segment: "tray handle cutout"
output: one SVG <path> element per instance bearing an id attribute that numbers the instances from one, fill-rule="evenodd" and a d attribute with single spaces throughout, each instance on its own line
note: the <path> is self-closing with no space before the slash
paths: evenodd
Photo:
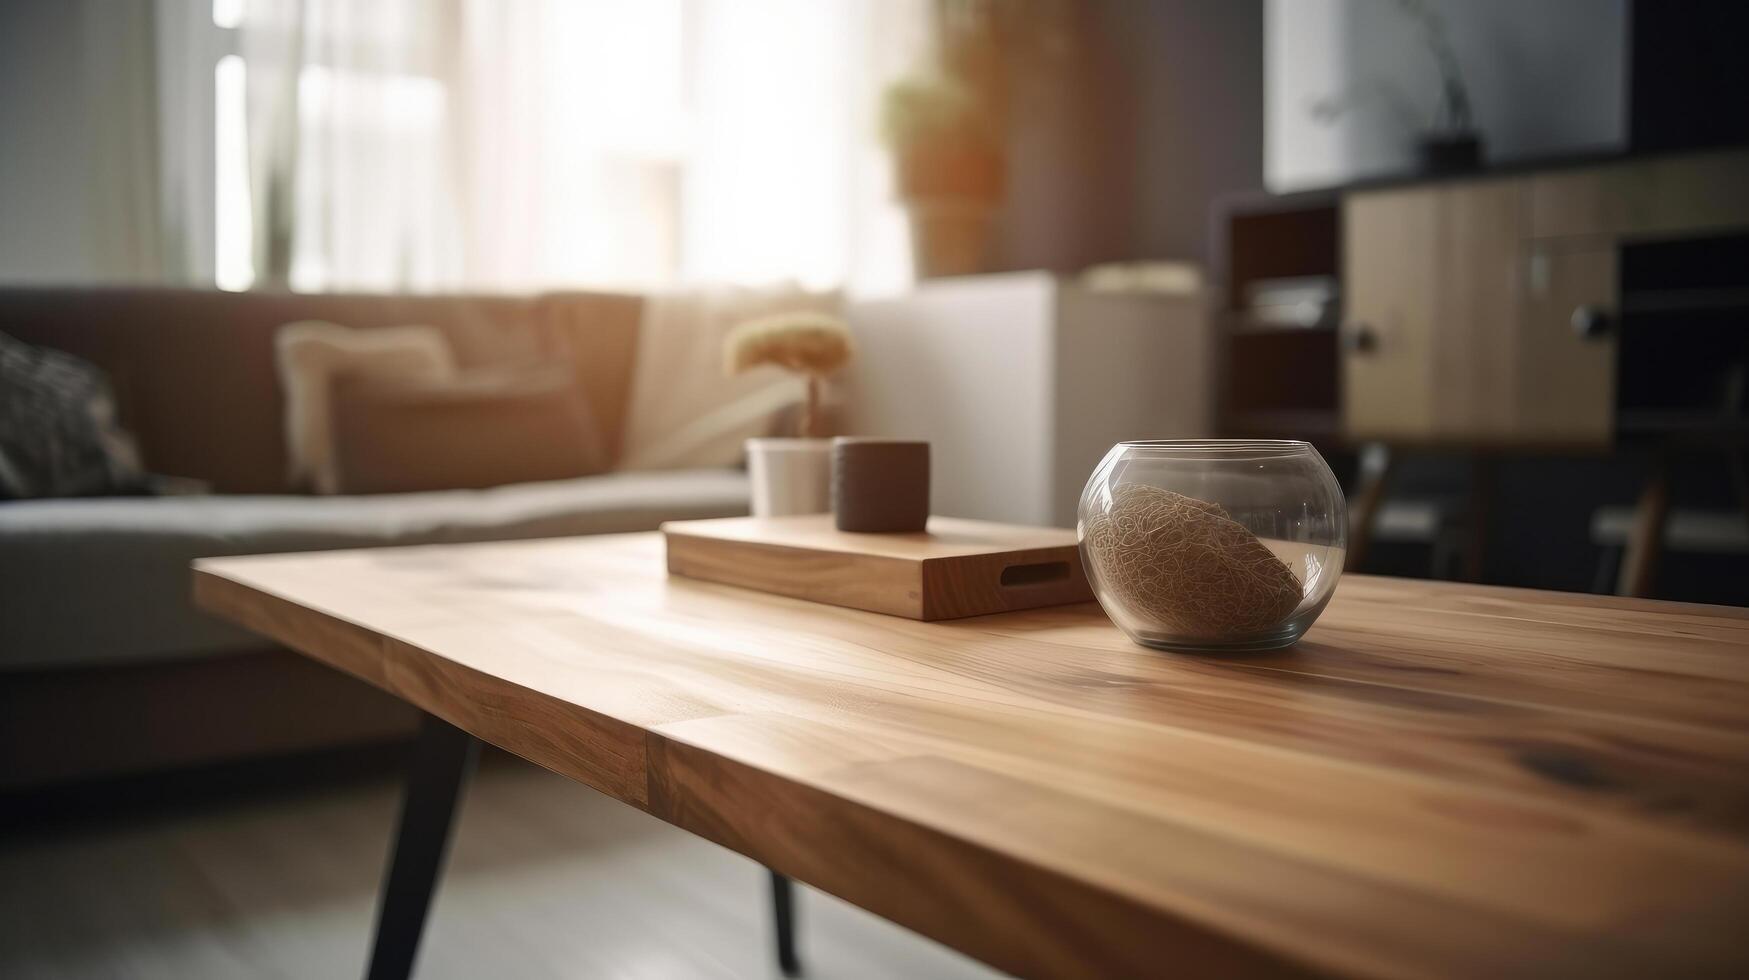
<path id="1" fill-rule="evenodd" d="M 1070 578 L 1070 567 L 1066 560 L 1009 565 L 1000 573 L 999 584 L 1004 588 L 1019 588 L 1044 585 L 1060 582 Z"/>

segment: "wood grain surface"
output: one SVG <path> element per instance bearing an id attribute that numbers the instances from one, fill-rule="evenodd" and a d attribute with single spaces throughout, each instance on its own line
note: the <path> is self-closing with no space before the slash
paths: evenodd
<path id="1" fill-rule="evenodd" d="M 1131 646 L 1091 603 L 929 624 L 664 575 L 660 537 L 636 536 L 201 560 L 194 589 L 202 606 L 372 682 L 511 751 L 1004 969 L 1025 975 L 1744 976 L 1749 960 L 1749 614 L 1746 610 L 1349 576 L 1307 639 L 1287 651 L 1228 658 L 1174 656 Z"/>
<path id="2" fill-rule="evenodd" d="M 1058 528 L 1041 528 L 932 516 L 925 533 L 861 533 L 837 531 L 831 514 L 777 517 L 739 517 L 673 522 L 662 524 L 669 572 L 835 605 L 931 621 L 1089 601 L 1093 597 L 1080 562 L 1075 531 Z"/>

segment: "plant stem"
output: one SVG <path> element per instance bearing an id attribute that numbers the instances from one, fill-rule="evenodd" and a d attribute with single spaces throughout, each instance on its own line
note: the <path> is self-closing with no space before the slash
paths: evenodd
<path id="1" fill-rule="evenodd" d="M 807 380 L 806 397 L 802 422 L 802 435 L 806 438 L 817 438 L 821 437 L 820 399 L 820 378 L 810 375 Z"/>

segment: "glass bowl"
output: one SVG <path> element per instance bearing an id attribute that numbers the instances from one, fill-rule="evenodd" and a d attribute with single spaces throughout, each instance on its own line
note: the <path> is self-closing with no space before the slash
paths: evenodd
<path id="1" fill-rule="evenodd" d="M 1186 651 L 1266 650 L 1292 645 L 1304 634 L 1327 604 L 1342 569 L 1346 544 L 1346 503 L 1339 484 L 1318 451 L 1302 440 L 1210 440 L 1125 441 L 1114 446 L 1091 475 L 1079 503 L 1078 532 L 1082 562 L 1099 602 L 1117 626 L 1135 642 L 1152 648 Z"/>

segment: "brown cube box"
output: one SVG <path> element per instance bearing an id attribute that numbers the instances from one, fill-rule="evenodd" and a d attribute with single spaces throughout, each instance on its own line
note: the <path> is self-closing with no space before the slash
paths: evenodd
<path id="1" fill-rule="evenodd" d="M 886 533 L 922 532 L 929 515 L 930 479 L 930 447 L 927 441 L 898 440 L 861 437 L 838 437 L 833 444 L 831 488 L 835 525 L 839 531 Z"/>

